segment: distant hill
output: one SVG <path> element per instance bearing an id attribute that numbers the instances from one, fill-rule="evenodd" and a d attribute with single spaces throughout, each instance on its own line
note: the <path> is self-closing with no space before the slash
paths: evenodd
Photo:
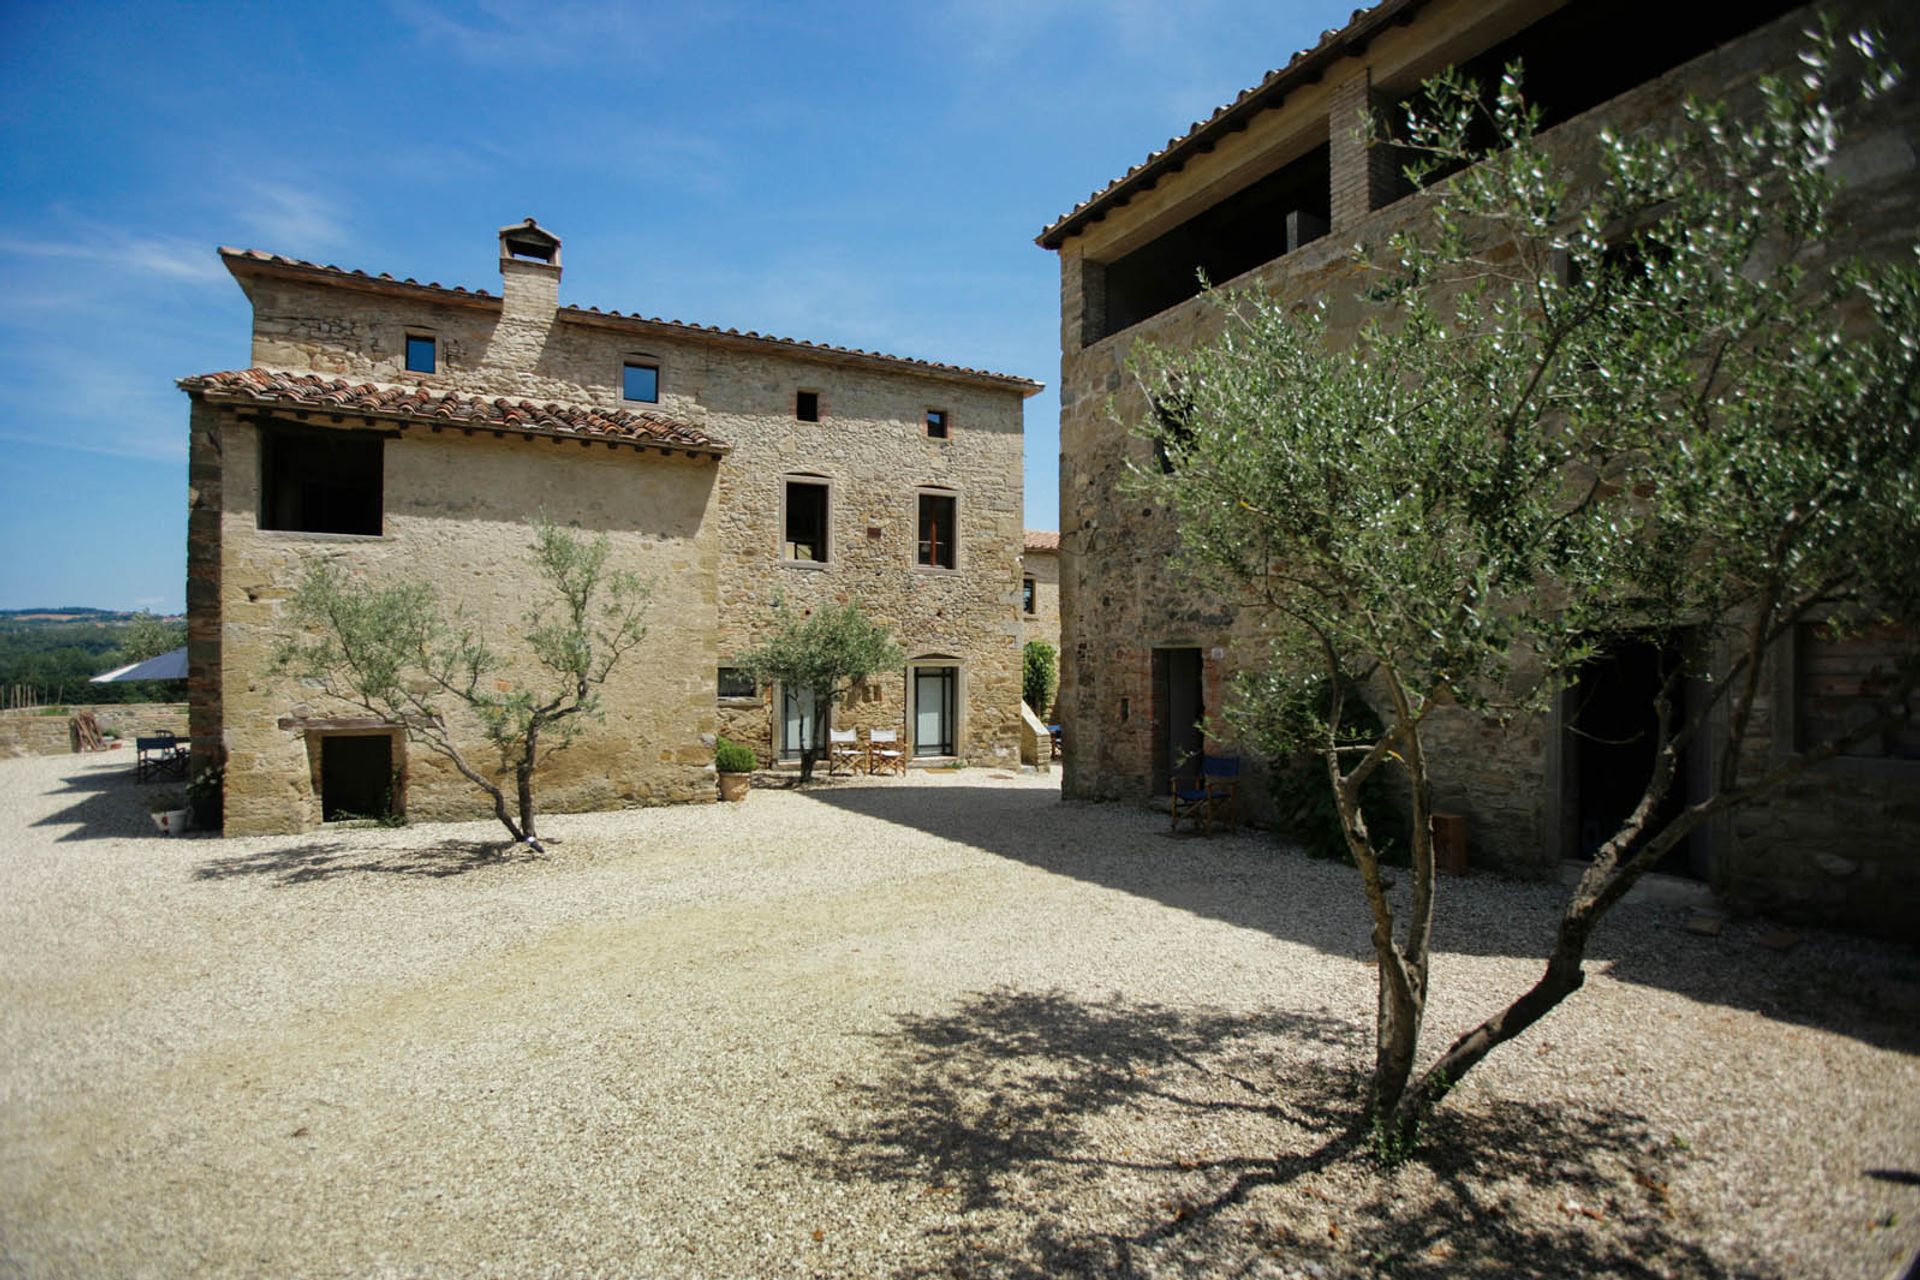
<path id="1" fill-rule="evenodd" d="M 107 624 L 132 621 L 139 611 L 113 610 L 82 606 L 62 606 L 0 610 L 0 622 L 90 622 Z M 178 620 L 185 615 L 157 615 L 163 620 Z"/>

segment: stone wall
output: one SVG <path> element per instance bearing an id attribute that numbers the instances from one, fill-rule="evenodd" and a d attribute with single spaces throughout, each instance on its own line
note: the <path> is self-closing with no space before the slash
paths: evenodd
<path id="1" fill-rule="evenodd" d="M 1239 134 L 1061 243 L 1062 719 L 1066 727 L 1065 794 L 1085 798 L 1138 798 L 1154 791 L 1155 740 L 1167 731 L 1153 717 L 1153 650 L 1189 646 L 1201 650 L 1208 712 L 1217 713 L 1233 673 L 1263 660 L 1258 620 L 1187 589 L 1174 558 L 1177 539 L 1165 513 L 1129 495 L 1126 464 L 1151 465 L 1149 446 L 1113 419 L 1135 420 L 1145 407 L 1123 376 L 1128 349 L 1141 338 L 1175 349 L 1207 339 L 1216 320 L 1204 298 L 1181 303 L 1121 333 L 1093 341 L 1104 301 L 1102 266 L 1236 188 L 1235 165 L 1246 174 L 1320 129 L 1333 140 L 1333 233 L 1227 283 L 1328 304 L 1335 334 L 1357 317 L 1349 249 L 1357 241 L 1377 242 L 1426 216 L 1427 196 L 1411 195 L 1372 209 L 1395 188 L 1373 154 L 1344 137 L 1346 120 L 1388 80 L 1403 89 L 1442 58 L 1466 56 L 1495 42 L 1470 43 L 1476 23 L 1512 27 L 1538 5 L 1474 6 L 1440 0 L 1410 25 L 1384 34 L 1337 76 L 1304 87 Z M 1862 769 L 1840 761 L 1710 834 L 1712 879 L 1739 902 L 1883 929 L 1920 887 L 1919 767 L 1907 762 Z M 1541 717 L 1501 731 L 1455 714 L 1437 719 L 1428 732 L 1438 806 L 1470 817 L 1475 863 L 1522 875 L 1552 875 L 1565 852 L 1560 716 Z M 1914 145 L 1920 122 L 1911 87 L 1858 113 L 1835 171 L 1847 186 L 1836 225 L 1847 228 L 1842 253 L 1910 253 L 1920 195 Z M 1791 69 L 1812 10 L 1801 9 L 1549 131 L 1551 146 L 1583 148 L 1602 125 L 1625 131 L 1676 118 L 1688 92 L 1751 97 L 1762 69 Z M 1910 67 L 1919 44 L 1914 17 L 1854 3 L 1838 14 L 1843 22 L 1871 17 L 1888 26 L 1894 52 Z M 1257 780 L 1247 787 L 1256 814 L 1271 814 Z M 1234 749 L 1230 733 L 1214 718 L 1224 749 Z"/>
<path id="2" fill-rule="evenodd" d="M 223 464 L 218 690 L 227 763 L 226 830 L 234 835 L 302 831 L 321 820 L 315 777 L 321 739 L 368 715 L 272 669 L 275 645 L 294 634 L 285 606 L 309 563 L 336 559 L 365 582 L 427 581 L 448 607 L 462 609 L 508 664 L 499 679 L 544 687 L 520 639 L 527 611 L 545 598 L 530 559 L 527 519 L 535 514 L 612 541 L 612 567 L 634 571 L 653 585 L 646 640 L 624 658 L 602 690 L 604 718 L 542 767 L 536 797 L 545 811 L 571 811 L 712 798 L 711 745 L 717 723 L 711 694 L 717 622 L 713 583 L 712 463 L 601 449 L 588 454 L 575 442 L 412 435 L 385 441 L 385 533 L 365 536 L 286 532 L 258 528 L 259 428 L 245 414 L 223 409 L 218 445 Z M 441 758 L 418 745 L 405 748 L 402 784 L 407 813 L 426 820 L 488 816 L 486 799 Z M 476 764 L 494 764 L 476 722 L 456 714 L 462 748 Z"/>
<path id="3" fill-rule="evenodd" d="M 130 754 L 136 736 L 165 732 L 184 738 L 189 734 L 188 711 L 186 703 L 123 703 L 90 705 L 66 704 L 57 715 L 44 715 L 37 709 L 23 709 L 0 712 L 0 758 L 67 754 L 73 750 L 69 723 L 71 716 L 90 711 L 104 733 L 117 734 Z"/>

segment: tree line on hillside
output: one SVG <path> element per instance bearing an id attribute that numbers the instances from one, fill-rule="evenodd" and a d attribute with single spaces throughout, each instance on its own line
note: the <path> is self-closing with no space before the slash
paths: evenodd
<path id="1" fill-rule="evenodd" d="M 185 643 L 185 621 L 158 617 L 150 613 L 112 614 L 101 610 L 16 610 L 0 614 L 0 690 L 32 689 L 35 702 L 46 706 L 65 702 L 116 703 L 178 700 L 182 691 L 178 682 L 140 681 L 95 685 L 88 682 L 93 675 L 175 649 Z M 84 614 L 82 619 L 34 617 L 29 615 Z"/>

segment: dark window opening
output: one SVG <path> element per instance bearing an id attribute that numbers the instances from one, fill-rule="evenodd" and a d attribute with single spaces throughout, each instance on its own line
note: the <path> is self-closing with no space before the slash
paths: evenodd
<path id="1" fill-rule="evenodd" d="M 657 403 L 659 398 L 659 367 L 650 364 L 628 363 L 623 366 L 622 383 L 622 395 L 624 400 Z"/>
<path id="2" fill-rule="evenodd" d="M 795 408 L 795 416 L 797 420 L 807 422 L 818 422 L 820 418 L 819 392 L 803 390 L 796 393 Z"/>
<path id="3" fill-rule="evenodd" d="M 1897 687 L 1899 665 L 1912 646 L 1914 635 L 1903 627 L 1879 626 L 1838 633 L 1826 624 L 1801 624 L 1796 635 L 1794 749 L 1802 752 L 1859 730 L 1882 715 L 1888 695 Z M 1851 743 L 1839 753 L 1852 758 L 1920 760 L 1920 689 L 1908 694 L 1908 718 Z"/>
<path id="4" fill-rule="evenodd" d="M 745 668 L 729 667 L 720 667 L 718 671 L 718 697 L 733 699 L 758 697 L 758 688 L 753 674 Z"/>
<path id="5" fill-rule="evenodd" d="M 922 566 L 952 569 L 956 564 L 956 499 L 951 496 L 921 494 L 918 503 L 918 544 L 917 563 Z"/>
<path id="6" fill-rule="evenodd" d="M 269 430 L 262 433 L 262 483 L 260 525 L 262 529 L 325 533 L 377 535 L 382 533 L 382 486 L 383 438 L 355 433 L 323 431 Z"/>
<path id="7" fill-rule="evenodd" d="M 1153 398 L 1151 405 L 1159 429 L 1153 441 L 1157 465 L 1164 474 L 1173 474 L 1180 459 L 1193 442 L 1194 433 L 1189 418 L 1192 411 L 1191 396 L 1181 391 L 1176 390 Z"/>
<path id="8" fill-rule="evenodd" d="M 1259 180 L 1128 255 L 1106 265 L 1104 322 L 1085 336 L 1089 343 L 1127 328 L 1199 293 L 1198 271 L 1214 284 L 1223 283 L 1326 234 L 1331 206 L 1330 150 L 1324 143 L 1284 167 Z"/>
<path id="9" fill-rule="evenodd" d="M 1036 614 L 1036 580 L 1031 577 L 1023 578 L 1022 597 L 1022 610 L 1024 614 L 1031 615 Z"/>
<path id="10" fill-rule="evenodd" d="M 944 410 L 928 409 L 925 416 L 925 427 L 927 436 L 936 439 L 947 439 L 949 433 L 947 415 Z"/>
<path id="11" fill-rule="evenodd" d="M 822 483 L 789 481 L 786 485 L 786 500 L 783 554 L 785 560 L 803 562 L 826 562 L 829 555 L 828 531 L 829 503 L 829 487 Z"/>
<path id="12" fill-rule="evenodd" d="M 1522 63 L 1522 90 L 1527 101 L 1542 110 L 1541 130 L 1548 129 L 1625 93 L 1798 7 L 1802 0 L 1755 0 L 1751 3 L 1678 5 L 1647 0 L 1575 0 L 1458 67 L 1479 84 L 1490 104 L 1508 64 Z M 1495 142 L 1491 126 L 1482 120 L 1470 141 L 1483 149 Z M 1404 131 L 1405 110 L 1400 105 L 1386 113 L 1391 131 Z M 1454 163 L 1426 178 L 1429 184 L 1460 168 Z M 1418 90 L 1402 101 L 1424 102 Z"/>
<path id="13" fill-rule="evenodd" d="M 409 335 L 405 338 L 405 367 L 407 371 L 430 374 L 436 372 L 437 343 L 433 336 Z"/>
<path id="14" fill-rule="evenodd" d="M 1572 788 L 1571 803 L 1576 856 L 1588 860 L 1619 831 L 1640 801 L 1655 768 L 1659 743 L 1655 700 L 1666 679 L 1680 666 L 1684 645 L 1677 640 L 1626 635 L 1609 640 L 1603 652 L 1583 666 L 1571 691 L 1562 756 Z M 1667 794 L 1637 839 L 1621 855 L 1630 856 L 1692 801 L 1696 755 L 1688 751 Z M 1689 838 L 1663 857 L 1654 869 L 1661 873 L 1699 878 L 1705 875 L 1704 842 Z M 1675 723 L 1683 722 L 1691 695 L 1685 676 L 1674 683 L 1672 694 Z"/>
<path id="15" fill-rule="evenodd" d="M 386 818 L 398 812 L 392 736 L 385 733 L 358 735 L 329 735 L 321 738 L 320 796 L 324 821 Z"/>

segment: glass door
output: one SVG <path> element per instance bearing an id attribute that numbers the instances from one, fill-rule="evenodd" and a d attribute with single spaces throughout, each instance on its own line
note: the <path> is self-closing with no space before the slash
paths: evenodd
<path id="1" fill-rule="evenodd" d="M 783 687 L 780 744 L 780 752 L 782 760 L 799 760 L 806 745 L 812 741 L 815 730 L 815 701 L 810 689 Z"/>
<path id="2" fill-rule="evenodd" d="M 919 757 L 955 755 L 956 700 L 958 668 L 950 667 L 918 667 L 914 669 L 914 754 Z"/>

